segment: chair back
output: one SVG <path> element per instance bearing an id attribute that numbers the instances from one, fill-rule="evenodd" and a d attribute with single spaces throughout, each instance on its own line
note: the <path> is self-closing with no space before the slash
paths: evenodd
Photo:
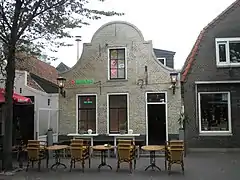
<path id="1" fill-rule="evenodd" d="M 127 160 L 131 159 L 132 153 L 132 149 L 131 144 L 120 144 L 122 143 L 118 144 L 117 149 L 118 155 L 118 159 L 121 160 Z"/>
<path id="2" fill-rule="evenodd" d="M 83 139 L 74 139 L 72 140 L 71 141 L 70 148 L 71 158 L 74 159 L 82 159 L 83 157 L 83 151 L 84 147 L 83 146 L 83 141 L 84 143 Z"/>
<path id="3" fill-rule="evenodd" d="M 184 150 L 184 141 L 180 140 L 171 140 L 173 141 L 169 141 L 169 146 L 170 156 L 172 161 L 181 161 L 183 160 Z"/>
<path id="4" fill-rule="evenodd" d="M 28 158 L 31 160 L 37 160 L 39 158 L 40 154 L 40 141 L 34 140 L 28 140 L 27 149 L 28 154 Z"/>

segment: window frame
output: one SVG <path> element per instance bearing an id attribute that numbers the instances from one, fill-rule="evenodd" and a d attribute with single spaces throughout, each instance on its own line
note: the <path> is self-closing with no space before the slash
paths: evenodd
<path id="1" fill-rule="evenodd" d="M 114 95 L 126 95 L 127 97 L 127 135 L 129 131 L 129 93 L 108 93 L 107 96 L 107 134 L 112 135 L 114 135 L 114 133 L 112 133 L 110 133 L 110 111 L 109 100 L 109 96 Z M 119 135 L 121 133 L 119 132 L 120 133 L 116 133 L 115 134 Z"/>
<path id="2" fill-rule="evenodd" d="M 97 94 L 76 94 L 76 134 L 79 134 L 79 123 L 78 121 L 79 117 L 78 119 L 79 107 L 79 103 L 78 98 L 82 96 L 95 96 L 96 98 L 96 123 L 95 121 L 96 125 L 96 129 L 95 133 L 91 133 L 94 135 L 97 135 L 98 133 L 98 98 Z M 87 134 L 89 133 L 84 133 Z"/>
<path id="3" fill-rule="evenodd" d="M 215 42 L 216 56 L 216 61 L 217 67 L 236 67 L 240 66 L 240 62 L 238 63 L 231 63 L 230 60 L 230 54 L 229 43 L 232 41 L 239 41 L 240 44 L 240 37 L 236 37 L 234 38 L 215 38 Z M 220 62 L 219 48 L 218 44 L 225 44 L 226 58 L 226 62 Z"/>
<path id="4" fill-rule="evenodd" d="M 198 92 L 198 120 L 199 130 L 199 134 L 202 136 L 231 136 L 232 134 L 232 124 L 231 111 L 231 99 L 230 92 L 228 91 L 222 91 L 220 92 Z M 229 127 L 228 131 L 203 131 L 201 127 L 202 124 L 201 119 L 201 103 L 200 98 L 202 94 L 227 94 L 228 100 L 228 127 Z"/>
<path id="5" fill-rule="evenodd" d="M 110 47 L 112 48 L 108 48 L 107 54 L 108 58 L 108 70 L 107 74 L 108 72 L 107 78 L 108 76 L 108 80 L 112 81 L 117 80 L 127 80 L 127 48 L 125 47 Z M 110 60 L 111 62 L 110 51 L 113 50 L 118 50 L 120 49 L 124 49 L 125 53 L 125 61 L 124 59 L 125 67 L 125 78 L 111 78 L 111 67 Z"/>
<path id="6" fill-rule="evenodd" d="M 166 57 L 160 57 L 156 59 L 159 60 L 163 60 L 164 62 L 165 63 L 161 63 L 165 66 L 166 66 Z M 160 63 L 162 62 L 160 61 L 159 61 Z"/>

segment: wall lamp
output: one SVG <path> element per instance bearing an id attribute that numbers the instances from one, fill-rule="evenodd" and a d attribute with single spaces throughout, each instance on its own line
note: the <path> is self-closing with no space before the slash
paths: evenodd
<path id="1" fill-rule="evenodd" d="M 66 95 L 66 91 L 64 90 L 66 79 L 63 77 L 58 77 L 57 79 L 57 83 L 60 90 L 60 93 L 65 99 Z"/>
<path id="2" fill-rule="evenodd" d="M 172 72 L 171 74 L 170 72 L 170 76 L 172 85 L 171 87 L 173 91 L 173 94 L 175 94 L 176 86 L 178 79 L 178 73 L 176 72 Z"/>

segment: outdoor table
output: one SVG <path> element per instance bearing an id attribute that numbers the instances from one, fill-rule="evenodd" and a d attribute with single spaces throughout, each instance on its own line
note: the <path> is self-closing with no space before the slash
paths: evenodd
<path id="1" fill-rule="evenodd" d="M 155 145 L 150 145 L 146 146 L 142 146 L 142 148 L 141 149 L 145 151 L 150 151 L 150 165 L 146 167 L 145 171 L 146 171 L 151 167 L 153 171 L 155 167 L 156 168 L 161 171 L 160 167 L 157 166 L 155 162 L 156 162 L 156 158 L 155 153 L 156 151 L 160 151 L 165 149 L 165 146 Z"/>
<path id="2" fill-rule="evenodd" d="M 62 167 L 67 168 L 66 165 L 60 162 L 60 154 L 61 150 L 66 149 L 69 147 L 66 145 L 54 145 L 52 146 L 46 147 L 47 150 L 55 151 L 55 165 L 54 163 L 51 167 L 52 170 L 56 165 L 56 168 L 58 168 L 58 166 L 64 166 Z"/>
<path id="3" fill-rule="evenodd" d="M 112 167 L 106 163 L 106 152 L 109 150 L 114 148 L 114 146 L 108 146 L 100 145 L 96 145 L 98 146 L 93 146 L 92 149 L 98 151 L 102 152 L 101 153 L 101 162 L 98 167 L 99 172 L 100 170 L 100 168 L 104 166 L 106 166 L 110 168 L 112 171 Z"/>

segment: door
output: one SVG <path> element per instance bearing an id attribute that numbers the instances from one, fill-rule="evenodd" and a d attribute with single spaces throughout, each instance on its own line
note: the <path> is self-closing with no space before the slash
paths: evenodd
<path id="1" fill-rule="evenodd" d="M 166 140 L 166 115 L 165 104 L 148 104 L 148 144 L 151 145 L 155 145 L 164 144 Z"/>
<path id="2" fill-rule="evenodd" d="M 167 140 L 167 114 L 166 93 L 147 93 L 146 112 L 146 117 L 147 131 L 146 129 L 147 143 L 149 145 L 164 145 Z"/>

